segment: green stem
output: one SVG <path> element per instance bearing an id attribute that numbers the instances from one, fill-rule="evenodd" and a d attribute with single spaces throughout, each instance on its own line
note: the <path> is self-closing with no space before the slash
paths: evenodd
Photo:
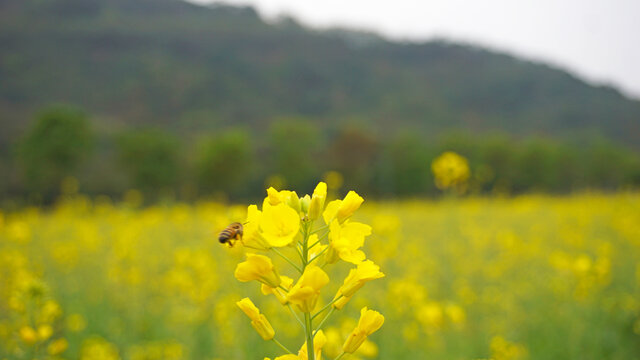
<path id="1" fill-rule="evenodd" d="M 293 354 L 293 353 L 277 340 L 276 341 L 275 337 L 271 340 L 282 349 L 288 353 L 286 354 Z"/>
<path id="2" fill-rule="evenodd" d="M 320 310 L 315 314 L 313 315 L 312 319 L 314 319 L 320 314 L 330 307 L 331 306 L 337 301 L 341 299 L 343 296 L 342 294 L 334 299 L 328 304 Z"/>
<path id="3" fill-rule="evenodd" d="M 302 328 L 304 330 L 305 330 L 305 326 L 302 322 L 302 321 L 299 317 L 295 312 L 291 306 L 290 304 L 287 304 L 290 311 Z"/>
<path id="4" fill-rule="evenodd" d="M 338 354 L 338 358 L 337 356 L 334 360 L 338 360 L 342 358 L 342 357 L 347 353 L 343 352 L 339 355 Z"/>
<path id="5" fill-rule="evenodd" d="M 311 313 L 305 313 L 305 319 L 306 327 L 305 329 L 307 341 L 307 351 L 308 359 L 311 360 L 315 360 L 314 347 L 313 341 L 312 326 L 312 320 L 310 314 Z"/>
<path id="6" fill-rule="evenodd" d="M 290 264 L 297 270 L 301 273 L 303 273 L 303 270 L 299 267 L 287 257 L 278 250 L 275 248 L 271 248 L 275 253 L 281 257 Z"/>
<path id="7" fill-rule="evenodd" d="M 316 328 L 313 333 L 314 336 L 319 331 L 330 316 L 335 310 L 335 308 L 332 308 L 327 314 Z"/>
<path id="8" fill-rule="evenodd" d="M 313 233 L 316 233 L 322 230 L 324 230 L 328 228 L 329 228 L 330 225 L 326 225 L 324 226 L 323 226 L 317 229 L 313 230 Z"/>
<path id="9" fill-rule="evenodd" d="M 328 246 L 324 248 L 321 252 L 316 255 L 309 261 L 310 263 L 317 259 L 319 257 L 326 252 L 329 247 L 330 246 Z"/>

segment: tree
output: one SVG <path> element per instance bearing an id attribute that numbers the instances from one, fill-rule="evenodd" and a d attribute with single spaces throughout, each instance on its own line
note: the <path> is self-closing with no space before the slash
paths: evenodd
<path id="1" fill-rule="evenodd" d="M 36 121 L 19 143 L 18 147 L 19 155 L 19 162 L 22 167 L 25 185 L 30 192 L 40 195 L 44 201 L 49 201 L 54 197 L 62 180 L 66 177 L 75 175 L 75 172 L 82 161 L 87 158 L 93 144 L 93 137 L 89 121 L 86 115 L 78 109 L 60 105 L 47 108 L 37 116 Z"/>
<path id="2" fill-rule="evenodd" d="M 271 168 L 274 174 L 283 176 L 289 188 L 296 189 L 307 189 L 313 186 L 320 174 L 319 165 L 317 158 L 320 142 L 320 134 L 316 126 L 307 120 L 299 118 L 288 118 L 279 120 L 273 123 L 270 129 L 269 145 L 272 155 L 273 166 Z"/>
<path id="3" fill-rule="evenodd" d="M 123 133 L 117 141 L 118 158 L 121 166 L 126 171 L 133 186 L 148 194 L 157 194 L 175 187 L 179 178 L 180 145 L 177 139 L 171 134 L 155 129 L 145 129 Z"/>
<path id="4" fill-rule="evenodd" d="M 221 192 L 228 194 L 241 187 L 245 184 L 251 171 L 253 161 L 249 135 L 245 131 L 237 130 L 231 130 L 215 136 L 210 136 L 203 139 L 200 144 L 196 154 L 196 162 L 195 166 L 196 178 L 199 189 L 204 192 L 210 194 Z"/>
<path id="5" fill-rule="evenodd" d="M 364 193 L 372 193 L 376 188 L 374 181 L 374 170 L 373 166 L 377 161 L 380 154 L 380 144 L 378 140 L 374 135 L 363 129 L 355 127 L 347 127 L 340 130 L 327 149 L 329 164 L 330 169 L 335 170 L 343 174 L 345 181 L 344 188 L 349 189 L 356 188 L 360 189 Z"/>

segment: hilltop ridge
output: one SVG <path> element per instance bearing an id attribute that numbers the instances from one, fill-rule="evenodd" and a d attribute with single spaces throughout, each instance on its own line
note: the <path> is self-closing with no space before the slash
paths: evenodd
<path id="1" fill-rule="evenodd" d="M 564 138 L 593 134 L 636 147 L 640 144 L 640 102 L 625 97 L 614 88 L 593 86 L 562 70 L 473 46 L 441 41 L 417 43 L 395 42 L 370 34 L 344 30 L 313 31 L 290 19 L 275 23 L 266 23 L 253 8 L 224 5 L 203 6 L 176 0 L 48 0 L 34 1 L 0 0 L 0 114 L 0 144 L 8 142 L 23 130 L 27 121 L 41 107 L 54 102 L 76 104 L 103 121 L 122 126 L 153 124 L 181 132 L 212 130 L 232 125 L 246 125 L 257 130 L 265 128 L 272 119 L 279 116 L 304 116 L 327 130 L 353 120 L 384 133 L 400 128 L 408 128 L 430 136 L 451 128 L 466 128 L 479 133 L 499 129 L 515 135 L 541 134 Z"/>

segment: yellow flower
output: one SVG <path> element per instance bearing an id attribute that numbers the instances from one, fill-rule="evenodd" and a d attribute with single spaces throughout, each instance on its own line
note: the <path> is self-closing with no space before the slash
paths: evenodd
<path id="1" fill-rule="evenodd" d="M 371 227 L 365 224 L 354 222 L 347 222 L 341 225 L 336 219 L 330 223 L 330 230 L 329 237 L 330 247 L 327 252 L 326 259 L 327 263 L 335 263 L 340 258 L 347 262 L 357 264 L 365 260 L 366 256 L 360 249 L 364 244 L 365 237 L 371 234 Z"/>
<path id="2" fill-rule="evenodd" d="M 337 293 L 346 297 L 350 297 L 367 282 L 373 280 L 384 277 L 386 275 L 381 272 L 379 266 L 369 260 L 359 263 L 356 269 L 351 269 L 343 284 L 338 291 Z"/>
<path id="3" fill-rule="evenodd" d="M 19 331 L 20 336 L 23 341 L 28 344 L 33 344 L 37 341 L 38 337 L 37 333 L 32 327 L 28 326 L 23 326 Z"/>
<path id="4" fill-rule="evenodd" d="M 38 327 L 37 331 L 39 339 L 43 340 L 47 340 L 53 333 L 53 328 L 49 325 L 44 324 Z"/>
<path id="5" fill-rule="evenodd" d="M 296 284 L 292 287 L 287 295 L 287 300 L 291 303 L 297 305 L 302 312 L 310 312 L 314 309 L 320 294 L 320 289 L 326 285 L 329 281 L 328 275 L 320 268 L 314 265 L 306 266 L 306 268 Z"/>
<path id="6" fill-rule="evenodd" d="M 448 151 L 441 155 L 432 162 L 431 166 L 435 179 L 436 186 L 441 190 L 453 187 L 459 187 L 464 185 L 470 175 L 469 165 L 467 159 L 454 152 Z"/>
<path id="7" fill-rule="evenodd" d="M 236 303 L 239 308 L 251 319 L 251 323 L 254 328 L 263 339 L 264 340 L 270 340 L 274 338 L 275 332 L 271 325 L 266 318 L 252 302 L 249 298 L 244 298 Z"/>
<path id="8" fill-rule="evenodd" d="M 291 191 L 286 190 L 278 191 L 276 190 L 272 187 L 271 187 L 267 189 L 267 198 L 265 198 L 265 202 L 267 202 L 271 205 L 274 206 L 287 201 L 291 195 Z"/>
<path id="9" fill-rule="evenodd" d="M 365 200 L 356 193 L 356 192 L 350 190 L 343 200 L 335 200 L 329 203 L 326 208 L 323 214 L 324 219 L 326 224 L 329 224 L 336 217 L 341 224 L 350 217 L 360 206 L 363 202 Z"/>
<path id="10" fill-rule="evenodd" d="M 335 301 L 332 306 L 336 309 L 339 310 L 340 310 L 350 301 L 351 297 L 342 296 L 341 298 L 339 293 L 337 293 L 334 298 Z"/>
<path id="11" fill-rule="evenodd" d="M 301 209 L 300 204 L 300 200 L 297 195 L 295 191 L 290 191 L 286 190 L 278 191 L 271 187 L 267 191 L 267 198 L 264 199 L 263 206 L 263 210 L 270 206 L 275 206 L 283 203 L 287 205 L 293 209 L 297 212 L 300 212 Z"/>
<path id="12" fill-rule="evenodd" d="M 57 355 L 63 352 L 67 349 L 68 345 L 68 341 L 64 338 L 60 338 L 51 342 L 47 348 L 48 353 L 51 355 Z"/>
<path id="13" fill-rule="evenodd" d="M 251 248 L 263 250 L 267 250 L 271 247 L 267 241 L 265 240 L 260 232 L 260 223 L 262 216 L 262 212 L 258 209 L 256 205 L 250 205 L 247 210 L 247 218 L 244 226 L 243 233 L 243 243 L 246 247 Z"/>
<path id="14" fill-rule="evenodd" d="M 247 256 L 247 260 L 237 265 L 234 275 L 240 282 L 246 282 L 256 280 L 273 288 L 279 287 L 281 280 L 272 263 L 271 259 L 262 255 L 252 254 L 248 253 Z"/>
<path id="15" fill-rule="evenodd" d="M 278 300 L 282 305 L 286 305 L 288 301 L 287 300 L 285 292 L 279 288 L 274 288 L 269 286 L 263 283 L 261 287 L 261 292 L 265 295 L 273 294 Z M 281 282 L 280 286 L 288 290 L 290 289 L 293 283 L 293 279 L 286 276 L 281 276 Z"/>
<path id="16" fill-rule="evenodd" d="M 313 193 L 309 207 L 308 216 L 310 220 L 315 220 L 319 218 L 322 212 L 327 195 L 327 186 L 325 182 L 320 182 L 316 187 Z"/>
<path id="17" fill-rule="evenodd" d="M 321 355 L 322 349 L 326 343 L 327 339 L 323 331 L 319 330 L 314 337 L 313 341 L 314 349 L 315 359 L 321 359 Z M 299 350 L 298 357 L 303 360 L 308 360 L 307 345 L 306 341 Z"/>
<path id="18" fill-rule="evenodd" d="M 367 307 L 361 308 L 361 316 L 357 325 L 348 338 L 343 346 L 343 351 L 346 353 L 353 353 L 360 347 L 367 337 L 379 329 L 384 324 L 384 317 L 379 312 L 367 309 Z"/>
<path id="19" fill-rule="evenodd" d="M 298 213 L 294 209 L 283 203 L 273 206 L 268 206 L 263 209 L 260 225 L 264 239 L 273 247 L 282 247 L 290 244 L 298 233 L 300 224 L 300 218 Z"/>

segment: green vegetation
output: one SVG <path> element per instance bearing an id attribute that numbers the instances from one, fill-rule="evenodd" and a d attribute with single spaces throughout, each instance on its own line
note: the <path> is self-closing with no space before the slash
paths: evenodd
<path id="1" fill-rule="evenodd" d="M 231 128 L 216 134 L 204 134 L 192 139 L 181 139 L 164 130 L 153 128 L 127 130 L 99 137 L 99 151 L 90 154 L 92 139 L 88 120 L 77 111 L 63 108 L 54 108 L 43 113 L 6 163 L 0 165 L 8 167 L 15 163 L 25 170 L 1 183 L 0 193 L 17 200 L 30 199 L 49 203 L 58 196 L 61 183 L 69 175 L 78 178 L 81 192 L 93 195 L 103 194 L 119 197 L 128 189 L 139 189 L 149 201 L 165 198 L 187 200 L 206 198 L 244 200 L 259 197 L 265 180 L 276 187 L 295 186 L 302 189 L 312 187 L 313 179 L 320 179 L 329 171 L 338 171 L 344 178 L 343 188 L 361 188 L 366 196 L 389 197 L 433 196 L 441 192 L 435 187 L 431 167 L 432 161 L 445 151 L 454 151 L 468 159 L 471 172 L 467 192 L 474 194 L 517 194 L 527 192 L 565 193 L 582 189 L 614 190 L 640 187 L 640 153 L 599 138 L 579 143 L 539 137 L 515 138 L 503 133 L 479 136 L 463 132 L 450 132 L 433 141 L 426 141 L 412 132 L 383 137 L 351 125 L 328 133 L 323 131 L 307 120 L 286 118 L 275 121 L 262 138 L 242 128 Z M 83 159 L 86 166 L 79 166 Z"/>
<path id="2" fill-rule="evenodd" d="M 290 19 L 271 24 L 263 21 L 253 9 L 225 6 L 202 7 L 177 0 L 45 0 L 34 2 L 3 0 L 0 4 L 0 134 L 0 148 L 6 148 L 13 138 L 26 129 L 25 124 L 44 103 L 59 102 L 75 104 L 94 114 L 100 128 L 125 124 L 158 126 L 182 136 L 205 132 L 218 132 L 228 126 L 244 126 L 261 135 L 273 120 L 282 117 L 303 116 L 324 131 L 358 123 L 379 134 L 393 134 L 400 130 L 409 130 L 431 141 L 444 131 L 454 128 L 467 128 L 475 132 L 501 130 L 513 135 L 526 136 L 534 133 L 559 138 L 570 138 L 597 133 L 610 140 L 637 147 L 640 142 L 640 102 L 626 98 L 612 88 L 591 86 L 563 71 L 472 46 L 436 41 L 421 43 L 392 42 L 371 34 L 337 30 L 319 31 L 303 28 Z"/>
<path id="3" fill-rule="evenodd" d="M 429 163 L 443 151 L 453 150 L 470 159 L 472 174 L 469 191 L 476 193 L 566 192 L 586 188 L 616 189 L 640 184 L 640 102 L 626 98 L 612 88 L 591 86 L 560 70 L 470 46 L 438 41 L 419 43 L 392 42 L 372 34 L 343 30 L 311 31 L 289 19 L 266 24 L 253 9 L 220 5 L 205 7 L 176 0 L 43 0 L 36 2 L 0 0 L 0 165 L 0 199 L 55 199 L 61 180 L 70 175 L 78 178 L 81 192 L 119 196 L 131 187 L 141 190 L 148 198 L 169 197 L 190 200 L 201 197 L 255 198 L 266 178 L 290 188 L 308 189 L 327 171 L 335 170 L 344 176 L 344 188 L 357 188 L 370 197 L 436 195 Z M 92 117 L 88 120 L 68 109 L 57 117 L 76 119 L 52 132 L 44 131 L 38 114 L 46 103 L 59 102 L 81 107 Z M 93 137 L 96 151 L 89 152 Z"/>
<path id="4" fill-rule="evenodd" d="M 148 194 L 161 193 L 176 187 L 179 173 L 180 148 L 177 139 L 167 133 L 153 129 L 125 133 L 118 140 L 118 156 L 121 166 L 129 176 L 131 185 L 143 191 Z"/>
<path id="5" fill-rule="evenodd" d="M 38 116 L 33 126 L 21 140 L 18 145 L 18 155 L 17 162 L 23 173 L 22 179 L 26 188 L 31 194 L 46 200 L 51 200 L 58 189 L 59 185 L 64 178 L 75 175 L 81 161 L 87 158 L 88 153 L 92 146 L 92 136 L 88 119 L 81 111 L 71 108 L 59 106 L 46 109 Z"/>

